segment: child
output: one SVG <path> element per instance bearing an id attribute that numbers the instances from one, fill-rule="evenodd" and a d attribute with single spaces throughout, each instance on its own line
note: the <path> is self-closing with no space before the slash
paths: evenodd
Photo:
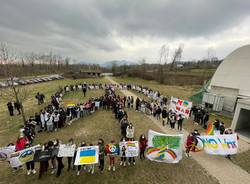
<path id="1" fill-rule="evenodd" d="M 128 165 L 132 165 L 132 161 L 133 161 L 133 165 L 135 165 L 135 157 L 129 157 L 129 160 Z M 133 137 L 132 139 L 128 140 L 131 141 L 135 141 Z"/>
<path id="2" fill-rule="evenodd" d="M 104 140 L 103 139 L 99 139 L 98 141 L 99 151 L 99 168 L 101 171 L 102 173 L 104 169 L 104 161 L 105 153 Z"/>
<path id="3" fill-rule="evenodd" d="M 68 171 L 69 171 L 71 167 L 72 159 L 74 157 L 67 157 L 68 163 Z M 73 138 L 71 138 L 70 140 L 69 138 L 68 145 L 71 146 L 75 146 Z"/>
<path id="4" fill-rule="evenodd" d="M 147 145 L 147 140 L 144 134 L 143 133 L 140 137 L 139 142 L 140 154 L 140 158 L 142 161 L 142 158 L 145 158 L 145 152 Z"/>
<path id="5" fill-rule="evenodd" d="M 126 148 L 123 144 L 121 151 L 121 159 L 120 166 L 122 166 L 122 164 L 125 168 L 126 166 Z M 126 138 L 124 136 L 121 140 L 121 142 L 126 142 Z"/>
<path id="6" fill-rule="evenodd" d="M 79 176 L 80 175 L 81 165 L 78 165 L 77 170 L 77 176 Z M 80 147 L 82 147 L 86 146 L 86 144 L 84 140 L 80 145 Z M 85 165 L 83 165 L 84 167 L 85 169 Z"/>
<path id="7" fill-rule="evenodd" d="M 90 164 L 88 165 L 87 166 L 87 171 L 92 174 L 94 174 L 95 168 L 95 164 Z M 93 146 L 93 144 L 88 145 L 91 146 Z"/>
<path id="8" fill-rule="evenodd" d="M 108 170 L 111 171 L 112 168 L 114 172 L 115 170 L 115 154 L 110 154 L 109 152 L 108 156 L 109 154 L 109 166 Z M 111 144 L 114 144 L 115 146 L 115 141 L 113 140 L 112 139 Z"/>

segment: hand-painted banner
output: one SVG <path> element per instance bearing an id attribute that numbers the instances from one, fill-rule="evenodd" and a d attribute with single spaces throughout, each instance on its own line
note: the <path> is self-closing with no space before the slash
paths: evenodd
<path id="1" fill-rule="evenodd" d="M 10 159 L 9 159 L 11 167 L 17 167 L 22 165 L 28 162 L 33 161 L 35 153 L 37 148 L 40 148 L 40 145 L 38 145 L 28 148 L 25 149 L 17 152 L 15 152 L 10 155 Z"/>
<path id="2" fill-rule="evenodd" d="M 170 109 L 174 110 L 177 114 L 181 114 L 185 116 L 187 118 L 189 118 L 189 116 L 192 106 L 192 102 L 186 100 L 178 99 L 180 98 L 171 97 Z"/>
<path id="3" fill-rule="evenodd" d="M 99 147 L 97 146 L 87 146 L 83 147 L 79 147 L 77 150 L 77 152 L 75 161 L 74 165 L 80 165 L 93 164 L 97 164 L 99 160 Z"/>
<path id="4" fill-rule="evenodd" d="M 125 152 L 125 156 L 128 157 L 137 157 L 139 154 L 139 146 L 138 141 L 128 141 L 126 142 L 120 142 L 119 144 L 120 150 L 123 150 L 123 146 L 124 147 L 126 151 Z"/>
<path id="5" fill-rule="evenodd" d="M 10 157 L 11 154 L 15 152 L 15 146 L 10 146 L 6 147 L 0 148 L 0 161 L 8 161 Z"/>
<path id="6" fill-rule="evenodd" d="M 76 147 L 76 145 L 75 144 L 71 145 L 64 144 L 60 144 L 58 154 L 57 156 L 60 157 L 73 157 L 75 153 Z"/>
<path id="7" fill-rule="evenodd" d="M 229 155 L 236 154 L 237 152 L 238 146 L 237 135 L 235 134 L 224 134 L 222 135 L 213 135 L 209 136 L 209 135 L 204 136 L 200 136 L 198 137 L 202 140 L 204 149 L 207 154 L 218 155 Z"/>
<path id="8" fill-rule="evenodd" d="M 119 155 L 119 145 L 118 144 L 110 143 L 105 146 L 105 151 L 107 155 Z"/>
<path id="9" fill-rule="evenodd" d="M 160 133 L 150 130 L 149 129 L 148 136 L 148 146 L 146 152 L 146 157 L 150 160 L 158 162 L 171 163 L 178 163 L 182 158 L 182 152 L 183 136 L 182 134 L 178 135 L 169 135 Z"/>

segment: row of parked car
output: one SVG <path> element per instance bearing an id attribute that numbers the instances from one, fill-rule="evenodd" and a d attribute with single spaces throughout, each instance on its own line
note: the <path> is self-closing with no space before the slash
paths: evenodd
<path id="1" fill-rule="evenodd" d="M 43 77 L 39 77 L 31 79 L 25 79 L 13 78 L 13 80 L 8 79 L 8 80 L 1 82 L 0 83 L 0 87 L 7 87 L 12 85 L 12 83 L 16 86 L 21 85 L 25 85 L 38 83 L 50 81 L 55 80 L 59 80 L 64 79 L 64 77 L 60 75 L 49 75 L 51 76 Z"/>

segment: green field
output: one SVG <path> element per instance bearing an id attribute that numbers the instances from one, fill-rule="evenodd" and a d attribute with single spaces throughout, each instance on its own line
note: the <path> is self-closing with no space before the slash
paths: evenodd
<path id="1" fill-rule="evenodd" d="M 147 160 L 141 161 L 136 158 L 136 166 L 132 166 L 124 168 L 119 166 L 117 162 L 117 172 L 107 172 L 107 161 L 105 164 L 105 171 L 101 174 L 96 166 L 96 172 L 92 175 L 84 172 L 83 169 L 80 176 L 76 176 L 76 171 L 67 171 L 64 169 L 61 176 L 57 178 L 49 173 L 44 176 L 41 180 L 38 180 L 38 174 L 30 176 L 26 176 L 26 169 L 20 171 L 16 173 L 12 173 L 10 168 L 7 163 L 1 163 L 0 172 L 0 183 L 84 183 L 156 183 L 205 183 L 218 183 L 216 179 L 210 176 L 197 162 L 190 158 L 189 159 L 185 158 L 178 164 L 163 164 L 152 162 Z M 43 143 L 58 138 L 64 142 L 73 137 L 77 144 L 84 140 L 89 144 L 91 143 L 96 144 L 99 138 L 103 138 L 106 144 L 112 140 L 120 141 L 120 132 L 119 125 L 111 111 L 106 111 L 100 110 L 85 118 L 77 120 L 73 124 L 53 133 L 41 133 L 36 136 L 35 143 Z M 21 117 L 17 116 L 13 117 L 14 118 L 8 116 L 6 105 L 6 101 L 1 101 L 0 116 L 1 114 L 1 124 L 0 128 L 1 134 L 0 145 L 3 146 L 10 142 L 15 142 L 18 134 L 18 129 L 22 124 Z M 49 100 L 49 96 L 53 94 L 58 87 L 67 84 L 75 83 L 78 81 L 68 80 L 61 80 L 29 86 L 30 94 L 29 98 L 25 104 L 25 108 L 28 115 L 32 115 L 42 107 L 37 105 L 34 96 L 39 91 L 45 94 L 46 98 L 46 104 Z M 147 134 L 148 129 L 159 131 L 161 130 L 156 126 L 144 115 L 133 110 L 128 110 L 129 120 L 135 125 L 136 139 L 143 133 Z M 64 97 L 65 102 L 71 101 L 78 102 L 86 101 L 91 97 L 98 96 L 104 93 L 101 89 L 94 91 L 89 91 L 85 99 L 80 92 L 72 92 Z M 101 79 L 87 79 L 81 81 L 92 82 L 108 82 L 103 78 Z M 39 164 L 35 164 L 37 169 Z M 66 159 L 64 159 L 65 165 L 66 166 Z"/>

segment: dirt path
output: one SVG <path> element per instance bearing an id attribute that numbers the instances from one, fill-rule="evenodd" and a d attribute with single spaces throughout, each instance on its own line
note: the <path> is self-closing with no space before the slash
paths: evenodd
<path id="1" fill-rule="evenodd" d="M 234 164 L 233 163 L 222 156 L 213 156 L 203 153 L 205 152 L 202 152 L 198 153 L 194 153 L 192 154 L 190 159 L 193 159 L 197 161 L 202 167 L 208 171 L 208 173 L 218 179 L 218 181 L 222 184 L 228 184 L 232 183 L 237 184 L 245 184 L 250 183 L 250 174 L 249 174 L 238 166 Z M 160 122 L 151 116 L 146 116 L 151 119 L 154 124 L 160 128 L 163 132 L 168 133 L 179 133 L 175 130 L 172 130 L 167 127 L 163 127 Z M 249 145 L 243 141 L 242 141 L 240 142 L 239 143 L 240 151 L 243 151 L 249 148 Z M 126 96 L 134 96 L 134 99 L 138 98 L 135 94 L 127 90 L 122 90 L 122 93 Z M 118 83 L 109 77 L 105 77 L 112 83 Z M 187 131 L 183 130 L 184 138 L 188 135 Z"/>

